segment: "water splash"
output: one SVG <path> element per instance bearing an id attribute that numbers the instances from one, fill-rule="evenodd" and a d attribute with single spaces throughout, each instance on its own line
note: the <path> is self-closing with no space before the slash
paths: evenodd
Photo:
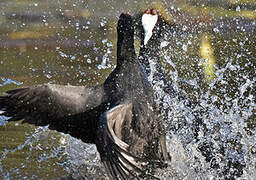
<path id="1" fill-rule="evenodd" d="M 1 80 L 4 82 L 0 83 L 0 87 L 3 86 L 7 85 L 8 84 L 22 85 L 24 83 L 17 81 L 13 80 L 9 78 L 1 77 Z"/>
<path id="2" fill-rule="evenodd" d="M 220 179 L 236 177 L 243 179 L 254 179 L 256 176 L 256 142 L 255 119 L 256 108 L 255 101 L 255 89 L 256 79 L 254 71 L 256 67 L 253 63 L 255 62 L 254 53 L 247 48 L 246 44 L 251 44 L 254 48 L 253 40 L 249 40 L 254 34 L 248 34 L 243 41 L 239 42 L 239 38 L 235 37 L 232 41 L 222 41 L 217 49 L 216 55 L 225 57 L 227 59 L 221 58 L 216 56 L 218 66 L 215 72 L 215 79 L 205 87 L 199 70 L 193 67 L 198 61 L 198 56 L 191 57 L 187 55 L 191 51 L 191 47 L 195 49 L 197 45 L 185 42 L 181 39 L 189 37 L 197 38 L 195 34 L 183 33 L 180 38 L 168 34 L 171 38 L 162 42 L 162 47 L 167 49 L 162 55 L 163 59 L 169 66 L 172 70 L 164 66 L 165 73 L 169 76 L 175 91 L 180 92 L 185 92 L 183 84 L 193 90 L 194 96 L 198 103 L 192 108 L 187 107 L 187 102 L 176 97 L 165 93 L 161 87 L 161 82 L 154 87 L 158 98 L 157 103 L 162 106 L 162 112 L 165 117 L 168 134 L 168 149 L 172 157 L 172 161 L 169 165 L 168 169 L 162 172 L 162 177 L 168 179 Z M 67 161 L 57 163 L 78 176 L 90 176 L 95 179 L 99 173 L 105 174 L 94 146 L 85 145 L 80 141 L 64 135 L 60 144 L 49 153 L 42 150 L 42 143 L 38 140 L 45 136 L 46 131 L 39 128 L 33 133 L 26 136 L 26 140 L 15 148 L 14 151 L 20 151 L 26 147 L 30 147 L 29 151 L 36 149 L 41 152 L 36 161 L 43 162 L 47 162 L 53 157 L 59 157 L 68 156 Z M 109 41 L 103 38 L 102 44 L 108 46 L 104 49 L 103 58 L 96 59 L 95 61 L 101 61 L 98 69 L 105 69 L 110 63 L 112 49 L 108 45 Z M 70 54 L 60 50 L 60 47 L 55 47 L 61 58 L 69 60 L 75 60 L 77 55 Z M 21 85 L 22 83 L 6 78 L 0 78 L 3 82 L 0 86 L 11 84 Z M 5 179 L 10 179 L 13 172 L 3 170 L 0 163 L 0 171 Z M 214 27 L 212 32 L 220 33 L 226 29 L 229 24 L 222 27 Z M 0 162 L 14 149 L 7 149 L 3 151 Z M 89 57 L 84 59 L 89 64 L 93 64 L 95 59 Z M 199 123 L 195 123 L 195 113 L 203 121 Z M 181 11 L 172 4 L 170 9 L 176 12 Z M 182 25 L 182 31 L 186 31 L 192 26 Z M 108 25 L 103 20 L 99 23 L 104 28 Z M 89 20 L 83 29 L 87 29 L 91 23 Z M 229 46 L 229 54 L 223 50 Z M 191 75 L 185 76 L 181 74 L 181 71 Z M 80 29 L 81 24 L 75 24 L 76 28 Z M 182 51 L 177 50 L 173 45 L 179 47 Z M 237 47 L 230 46 L 233 43 L 237 44 Z M 247 62 L 242 61 L 243 58 L 247 58 Z M 43 22 L 48 26 L 48 20 Z M 254 69 L 249 73 L 248 68 Z M 175 61 L 174 56 L 180 58 Z M 7 122 L 3 118 L 0 122 Z M 253 22 L 248 28 L 253 27 Z M 245 29 L 239 26 L 237 29 Z M 28 155 L 28 159 L 33 158 Z M 214 42 L 216 47 L 218 43 Z M 189 93 L 184 96 L 191 95 Z"/>
<path id="3" fill-rule="evenodd" d="M 205 89 L 200 87 L 201 82 L 196 79 L 188 80 L 182 80 L 190 84 L 199 92 L 200 96 L 196 96 L 198 103 L 193 105 L 187 104 L 186 98 L 181 100 L 178 96 L 173 96 L 173 94 L 169 94 L 162 90 L 164 84 L 160 80 L 157 84 L 152 77 L 156 70 L 154 60 L 149 60 L 151 69 L 151 74 L 148 79 L 153 83 L 158 104 L 162 105 L 163 109 L 162 113 L 166 120 L 166 125 L 168 129 L 168 144 L 170 153 L 173 158 L 170 169 L 170 173 L 162 174 L 167 178 L 173 177 L 173 171 L 177 178 L 195 179 L 200 177 L 204 179 L 220 178 L 229 179 L 237 178 L 241 177 L 252 178 L 254 174 L 252 170 L 256 168 L 253 165 L 256 161 L 255 155 L 251 154 L 255 151 L 251 150 L 256 144 L 248 139 L 255 139 L 255 132 L 253 129 L 250 136 L 246 130 L 248 126 L 247 121 L 255 112 L 255 105 L 253 92 L 252 90 L 256 83 L 255 78 L 248 76 L 248 75 L 239 81 L 237 96 L 230 96 L 228 93 L 224 94 L 225 99 L 221 100 L 223 93 L 213 94 L 213 90 L 225 81 L 223 74 L 230 73 L 231 69 L 226 67 L 217 70 L 216 74 L 218 74 L 215 80 L 210 83 L 208 88 Z M 164 61 L 171 62 L 168 64 L 174 64 L 169 55 L 174 49 L 168 49 L 160 56 L 165 57 Z M 181 91 L 179 85 L 180 77 L 176 78 L 172 78 L 173 84 L 176 84 L 176 90 Z M 176 74 L 169 70 L 168 74 Z M 236 70 L 243 68 L 238 66 Z"/>

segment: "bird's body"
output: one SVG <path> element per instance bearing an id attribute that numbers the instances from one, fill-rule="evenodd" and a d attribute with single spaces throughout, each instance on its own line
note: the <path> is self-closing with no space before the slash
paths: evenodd
<path id="1" fill-rule="evenodd" d="M 3 115 L 10 117 L 9 121 L 23 120 L 23 122 L 42 126 L 48 125 L 50 129 L 66 133 L 81 140 L 86 143 L 92 143 L 96 145 L 104 165 L 110 178 L 115 179 L 128 179 L 132 178 L 139 179 L 140 176 L 151 176 L 148 169 L 151 164 L 162 164 L 163 161 L 168 159 L 165 141 L 165 132 L 162 121 L 156 108 L 153 95 L 153 90 L 146 77 L 142 71 L 134 50 L 134 32 L 133 21 L 130 15 L 126 14 L 122 14 L 119 19 L 117 31 L 118 32 L 117 53 L 117 66 L 104 83 L 94 87 L 50 85 L 52 84 L 39 85 L 7 91 L 7 96 L 0 96 L 0 110 L 4 111 Z"/>
<path id="2" fill-rule="evenodd" d="M 160 15 L 153 9 L 149 9 L 151 14 L 146 13 L 142 15 L 141 20 L 141 43 L 139 57 L 140 64 L 141 64 L 152 86 L 157 86 L 161 89 L 168 93 L 170 95 L 175 95 L 176 93 L 172 86 L 168 81 L 162 67 L 161 66 L 161 43 L 163 39 L 164 34 L 164 30 L 168 27 L 166 23 Z M 149 30 L 152 33 L 148 33 Z M 151 22 L 152 23 L 147 23 L 147 22 Z M 150 38 L 148 39 L 149 34 Z"/>
<path id="3" fill-rule="evenodd" d="M 150 39 L 145 43 L 145 37 L 147 33 L 144 29 L 145 29 L 144 23 L 139 23 L 141 31 L 141 43 L 139 57 L 139 61 L 142 66 L 145 73 L 148 78 L 150 83 L 154 90 L 153 89 L 155 100 L 161 108 L 162 115 L 167 122 L 171 122 L 167 126 L 172 126 L 170 129 L 178 132 L 181 126 L 181 130 L 185 125 L 188 126 L 189 133 L 190 138 L 186 139 L 196 139 L 198 136 L 199 129 L 202 123 L 202 119 L 200 118 L 198 113 L 194 109 L 197 104 L 196 102 L 193 102 L 183 94 L 176 89 L 174 87 L 170 81 L 168 81 L 167 77 L 164 72 L 164 69 L 161 65 L 161 60 L 163 57 L 162 52 L 161 43 L 165 37 L 172 33 L 173 29 L 172 25 L 169 25 L 155 9 L 149 9 L 140 17 L 142 22 L 145 15 L 151 15 L 151 17 L 158 15 L 157 21 L 152 31 L 152 35 Z M 191 118 L 189 123 L 187 122 L 186 117 L 177 107 L 177 104 L 181 104 L 188 113 Z M 151 21 L 154 22 L 154 17 Z M 180 131 L 183 132 L 183 130 Z"/>

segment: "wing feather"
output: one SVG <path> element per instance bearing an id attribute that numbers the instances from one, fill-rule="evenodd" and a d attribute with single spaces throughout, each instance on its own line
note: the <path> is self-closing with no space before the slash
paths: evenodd
<path id="1" fill-rule="evenodd" d="M 140 179 L 145 178 L 152 179 L 159 179 L 150 173 L 150 168 L 152 164 L 157 164 L 162 163 L 159 161 L 146 159 L 132 155 L 129 151 L 129 145 L 121 139 L 121 133 L 116 131 L 121 131 L 121 129 L 115 128 L 117 123 L 117 126 L 122 128 L 123 123 L 127 121 L 131 121 L 132 115 L 132 103 L 126 103 L 117 106 L 105 112 L 100 118 L 99 126 L 98 131 L 98 140 L 96 144 L 98 150 L 101 156 L 101 159 L 104 165 L 109 176 L 113 179 L 119 179 L 123 180 L 130 179 Z"/>
<path id="2" fill-rule="evenodd" d="M 81 124 L 82 125 L 87 123 L 81 121 L 98 121 L 98 118 L 93 119 L 94 114 L 98 114 L 93 110 L 102 104 L 106 97 L 105 95 L 103 86 L 88 87 L 80 86 L 65 86 L 61 85 L 43 84 L 45 85 L 40 85 L 23 88 L 16 89 L 7 91 L 5 96 L 0 96 L 0 110 L 4 112 L 0 114 L 9 117 L 8 121 L 13 121 L 24 120 L 21 122 L 32 124 L 39 126 L 44 126 L 48 125 L 52 129 L 67 133 L 72 133 L 72 127 L 75 131 L 75 127 L 80 128 Z M 96 126 L 97 122 L 89 122 L 86 124 L 90 123 Z"/>

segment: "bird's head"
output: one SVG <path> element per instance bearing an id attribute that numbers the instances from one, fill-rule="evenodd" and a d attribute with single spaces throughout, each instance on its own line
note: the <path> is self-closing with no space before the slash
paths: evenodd
<path id="1" fill-rule="evenodd" d="M 152 36 L 153 34 L 153 30 L 156 25 L 156 24 L 158 20 L 158 14 L 159 14 L 157 10 L 156 9 L 148 8 L 144 13 L 142 16 L 141 22 L 142 22 L 143 29 L 144 33 L 144 45 L 146 45 Z"/>

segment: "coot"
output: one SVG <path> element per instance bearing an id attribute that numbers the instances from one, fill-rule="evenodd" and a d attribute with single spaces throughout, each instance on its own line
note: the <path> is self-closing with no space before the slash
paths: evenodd
<path id="1" fill-rule="evenodd" d="M 167 78 L 161 65 L 161 57 L 162 59 L 161 50 L 161 43 L 165 37 L 165 34 L 172 33 L 175 29 L 177 32 L 177 28 L 164 20 L 159 12 L 155 9 L 151 9 L 149 8 L 142 14 L 140 22 L 138 23 L 141 30 L 141 42 L 139 56 L 139 61 L 143 68 L 142 68 L 154 89 L 154 96 L 155 100 L 160 107 L 161 105 L 161 112 L 163 116 L 166 121 L 170 122 L 171 120 L 169 116 L 176 113 L 177 107 L 173 107 L 174 104 L 184 104 L 182 105 L 184 112 L 180 112 L 178 111 L 179 120 L 173 122 L 168 125 L 173 124 L 171 128 L 172 130 L 177 131 L 187 126 L 188 131 L 188 135 L 194 138 L 187 138 L 190 139 L 197 139 L 199 130 L 202 124 L 202 120 L 199 114 L 195 109 L 196 105 L 198 108 L 198 103 L 193 101 L 177 90 L 173 86 Z M 186 119 L 187 116 L 189 116 L 191 122 L 188 123 Z M 154 26 L 148 25 L 153 22 Z M 165 104 L 166 108 L 163 108 L 163 104 Z M 185 111 L 189 113 L 184 114 Z M 172 102 L 178 102 L 176 103 L 172 103 Z"/>
<path id="2" fill-rule="evenodd" d="M 161 42 L 162 42 L 165 31 L 165 29 L 170 28 L 170 27 L 157 11 L 158 10 L 154 9 L 149 8 L 142 14 L 141 21 L 141 43 L 139 55 L 139 61 L 153 86 L 157 85 L 159 87 L 170 95 L 177 95 L 177 93 L 174 89 L 173 87 L 168 81 L 162 69 L 160 60 L 161 58 Z"/>
<path id="3" fill-rule="evenodd" d="M 168 159 L 168 154 L 166 148 L 165 131 L 162 120 L 155 105 L 152 88 L 142 71 L 134 50 L 134 28 L 132 16 L 127 13 L 120 14 L 117 29 L 118 34 L 117 47 L 117 66 L 102 85 L 94 86 L 67 86 L 48 84 L 39 85 L 6 91 L 7 95 L 0 97 L 0 110 L 4 111 L 3 115 L 11 118 L 7 121 L 15 121 L 22 120 L 23 123 L 33 124 L 39 126 L 44 126 L 48 125 L 50 129 L 65 133 L 82 140 L 83 142 L 96 144 L 97 149 L 99 153 L 108 175 L 112 179 L 125 179 L 154 178 L 152 168 L 165 166 L 164 161 Z"/>

